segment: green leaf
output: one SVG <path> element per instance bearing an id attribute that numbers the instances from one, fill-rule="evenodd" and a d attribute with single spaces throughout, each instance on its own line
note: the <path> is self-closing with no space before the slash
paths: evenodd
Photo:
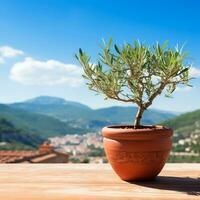
<path id="1" fill-rule="evenodd" d="M 82 57 L 83 54 L 82 50 L 83 49 L 79 48 L 79 53 Z"/>
<path id="2" fill-rule="evenodd" d="M 78 60 L 79 60 L 79 56 L 78 58 L 77 54 L 75 54 L 75 58 Z"/>
<path id="3" fill-rule="evenodd" d="M 117 53 L 120 54 L 121 53 L 119 49 L 115 43 L 114 47 Z"/>
<path id="4" fill-rule="evenodd" d="M 186 73 L 189 69 L 189 67 L 185 68 L 178 73 L 177 76 L 178 76 L 184 73 L 185 71 Z"/>
<path id="5" fill-rule="evenodd" d="M 112 38 L 110 38 L 108 43 L 108 47 L 111 47 L 112 43 Z"/>
<path id="6" fill-rule="evenodd" d="M 164 50 L 165 48 L 166 50 L 166 46 L 167 47 L 169 42 L 168 41 L 167 39 L 166 41 L 163 42 L 165 43 L 163 43 L 161 48 Z"/>

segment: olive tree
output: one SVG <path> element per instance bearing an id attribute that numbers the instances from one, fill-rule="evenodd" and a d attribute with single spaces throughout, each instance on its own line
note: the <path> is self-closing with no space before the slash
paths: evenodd
<path id="1" fill-rule="evenodd" d="M 113 45 L 111 38 L 108 43 L 104 43 L 100 54 L 96 63 L 92 63 L 90 57 L 80 49 L 76 57 L 83 67 L 84 71 L 83 77 L 88 80 L 87 84 L 91 90 L 104 94 L 106 98 L 113 99 L 124 102 L 137 104 L 138 108 L 134 123 L 134 128 L 139 128 L 142 116 L 145 110 L 152 104 L 153 100 L 163 92 L 165 93 L 165 96 L 170 97 L 175 90 L 178 84 L 188 85 L 189 77 L 189 66 L 186 60 L 187 53 L 183 53 L 181 48 L 177 47 L 173 49 L 168 47 L 168 43 L 166 42 L 161 45 L 157 43 L 151 46 L 148 46 L 137 41 L 132 44 L 127 43 L 121 46 Z"/>

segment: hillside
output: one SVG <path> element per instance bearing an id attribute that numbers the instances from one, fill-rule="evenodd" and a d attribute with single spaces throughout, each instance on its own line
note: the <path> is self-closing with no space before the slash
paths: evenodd
<path id="1" fill-rule="evenodd" d="M 200 162 L 200 110 L 196 110 L 196 111 L 191 112 L 180 115 L 173 119 L 163 122 L 163 125 L 170 127 L 174 129 L 174 133 L 173 142 L 174 140 L 173 147 L 173 152 L 176 152 L 176 156 L 171 156 L 170 160 L 173 162 L 175 161 L 178 162 Z"/>
<path id="2" fill-rule="evenodd" d="M 82 104 L 75 102 L 67 101 L 61 98 L 51 97 L 43 96 L 45 97 L 39 97 L 24 102 L 11 104 L 8 105 L 0 104 L 0 118 L 4 118 L 7 128 L 0 124 L 0 128 L 3 127 L 3 133 L 1 130 L 1 137 L 4 141 L 9 142 L 17 147 L 33 147 L 39 143 L 42 139 L 46 139 L 50 137 L 61 136 L 68 134 L 83 134 L 87 132 L 95 132 L 104 126 L 109 124 L 130 123 L 133 121 L 137 108 L 132 106 L 127 107 L 117 106 L 106 108 L 96 109 L 92 109 Z M 198 157 L 200 153 L 200 110 L 176 116 L 172 113 L 153 109 L 150 109 L 145 112 L 142 120 L 143 124 L 153 124 L 160 123 L 160 121 L 165 121 L 161 124 L 174 128 L 174 133 L 173 154 L 168 161 L 177 162 L 190 162 L 192 161 L 199 162 Z M 12 131 L 5 132 L 6 129 L 11 129 Z"/>
<path id="3" fill-rule="evenodd" d="M 112 122 L 119 123 L 132 123 L 136 114 L 137 110 L 137 107 L 130 106 L 126 107 L 114 106 L 113 107 L 97 109 L 98 110 L 94 110 L 99 119 L 105 119 Z M 150 109 L 146 111 L 145 112 L 142 119 L 142 123 L 145 124 L 153 124 L 158 123 L 161 121 L 175 117 L 175 114 L 152 109 Z"/>
<path id="4" fill-rule="evenodd" d="M 49 116 L 36 113 L 29 112 L 21 109 L 13 108 L 10 107 L 6 105 L 0 104 L 0 117 L 4 118 L 9 121 L 12 122 L 15 127 L 21 129 L 21 128 L 30 133 L 32 133 L 39 136 L 43 138 L 47 138 L 52 136 L 69 134 L 78 133 L 82 133 L 85 131 L 84 130 L 76 128 L 76 129 L 65 123 L 59 120 Z"/>
<path id="5" fill-rule="evenodd" d="M 0 104 L 0 117 L 7 121 L 5 123 L 7 128 L 2 123 L 0 128 L 4 131 L 1 132 L 3 140 L 13 144 L 17 147 L 21 145 L 28 145 L 26 147 L 35 146 L 42 140 L 50 137 L 61 136 L 68 134 L 83 134 L 89 132 L 95 132 L 99 130 L 104 126 L 109 125 L 107 124 L 132 123 L 136 111 L 136 107 L 122 107 L 118 106 L 107 108 L 98 109 L 94 110 L 82 104 L 65 100 L 60 98 L 43 96 L 23 102 L 6 105 L 4 104 Z M 143 123 L 148 124 L 157 123 L 161 121 L 175 116 L 171 113 L 154 110 L 149 110 L 144 114 Z M 6 128 L 7 129 L 11 131 L 5 132 Z"/>
<path id="6" fill-rule="evenodd" d="M 197 111 L 190 112 L 180 115 L 175 118 L 168 120 L 162 123 L 165 125 L 170 127 L 174 129 L 177 134 L 183 135 L 183 137 L 187 137 L 188 136 L 193 132 L 200 129 L 200 110 L 195 110 Z"/>
<path id="7" fill-rule="evenodd" d="M 105 125 L 111 124 L 128 123 L 132 123 L 134 117 L 137 111 L 137 108 L 132 106 L 127 107 L 117 106 L 107 108 L 97 109 L 92 109 L 82 104 L 75 102 L 67 101 L 61 98 L 44 96 L 42 96 L 24 102 L 11 104 L 9 106 L 13 108 L 23 109 L 23 110 L 51 116 L 60 120 L 66 122 L 72 126 L 78 128 L 76 127 L 83 128 L 96 129 L 100 128 Z M 168 112 L 161 111 L 157 110 L 150 109 L 145 112 L 142 122 L 145 124 L 154 124 L 167 119 L 174 118 L 175 114 Z"/>
<path id="8" fill-rule="evenodd" d="M 29 134 L 25 131 L 21 129 L 17 129 L 14 125 L 5 119 L 4 118 L 0 118 L 0 147 L 1 151 L 3 148 L 4 150 L 9 149 L 30 149 L 37 148 L 39 144 L 40 144 L 44 141 L 41 138 L 32 134 Z"/>

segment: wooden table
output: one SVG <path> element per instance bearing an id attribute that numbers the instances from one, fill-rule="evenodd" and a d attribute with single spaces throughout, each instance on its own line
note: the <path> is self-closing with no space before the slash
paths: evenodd
<path id="1" fill-rule="evenodd" d="M 139 200 L 158 199 L 179 199 L 183 200 L 188 199 L 200 199 L 200 164 L 167 164 L 162 172 L 156 181 L 131 183 L 125 182 L 119 179 L 114 173 L 108 164 L 2 164 L 0 167 L 0 200 L 59 200 L 88 199 L 86 200 L 95 199 L 107 199 L 111 200 L 120 199 L 135 199 Z"/>

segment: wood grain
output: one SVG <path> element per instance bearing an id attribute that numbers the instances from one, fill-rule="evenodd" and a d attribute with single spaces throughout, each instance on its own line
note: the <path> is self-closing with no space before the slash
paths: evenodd
<path id="1" fill-rule="evenodd" d="M 200 164 L 167 164 L 159 176 L 155 181 L 130 183 L 120 180 L 114 173 L 108 164 L 0 164 L 0 200 L 47 200 L 86 199 L 138 199 L 136 200 L 157 199 L 161 200 L 170 199 L 200 199 Z"/>

